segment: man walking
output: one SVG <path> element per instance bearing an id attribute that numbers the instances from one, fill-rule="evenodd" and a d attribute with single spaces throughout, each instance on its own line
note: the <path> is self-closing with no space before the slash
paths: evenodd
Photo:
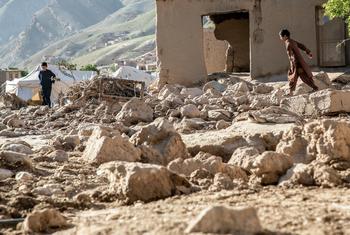
<path id="1" fill-rule="evenodd" d="M 47 105 L 47 106 L 51 107 L 51 102 L 50 98 L 51 96 L 52 84 L 54 83 L 54 79 L 56 76 L 52 71 L 48 69 L 48 66 L 46 62 L 43 62 L 41 65 L 41 70 L 39 74 L 39 78 L 42 89 L 43 99 L 43 105 Z"/>
<path id="2" fill-rule="evenodd" d="M 290 32 L 286 29 L 282 29 L 279 34 L 281 40 L 285 42 L 285 44 L 290 63 L 290 68 L 288 74 L 288 76 L 290 91 L 289 95 L 293 95 L 294 90 L 295 91 L 298 79 L 300 77 L 304 83 L 305 83 L 313 89 L 313 92 L 319 90 L 315 83 L 313 79 L 313 75 L 309 66 L 305 61 L 301 54 L 300 50 L 302 50 L 308 55 L 310 59 L 312 59 L 312 55 L 311 51 L 302 44 L 290 38 Z"/>

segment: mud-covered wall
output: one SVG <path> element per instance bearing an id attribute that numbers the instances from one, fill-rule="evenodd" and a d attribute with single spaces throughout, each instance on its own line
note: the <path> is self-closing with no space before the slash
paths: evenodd
<path id="1" fill-rule="evenodd" d="M 177 83 L 190 86 L 205 82 L 207 74 L 204 55 L 203 44 L 202 16 L 217 13 L 224 13 L 243 10 L 249 11 L 250 17 L 249 27 L 250 37 L 250 66 L 252 78 L 258 79 L 265 76 L 285 73 L 288 67 L 288 62 L 284 46 L 279 39 L 278 33 L 281 28 L 288 28 L 292 33 L 293 38 L 302 42 L 311 49 L 314 54 L 314 59 L 309 61 L 312 65 L 316 65 L 317 51 L 315 6 L 321 6 L 326 0 L 295 0 L 289 1 L 277 0 L 168 0 L 156 0 L 157 4 L 157 42 L 158 64 L 160 71 L 160 85 Z"/>
<path id="2" fill-rule="evenodd" d="M 204 38 L 204 52 L 205 62 L 208 75 L 209 74 L 215 72 L 222 72 L 225 70 L 226 56 L 226 51 L 228 47 L 228 43 L 225 41 L 221 41 L 215 38 L 214 31 L 213 29 L 205 29 L 203 30 L 204 34 L 203 36 Z"/>

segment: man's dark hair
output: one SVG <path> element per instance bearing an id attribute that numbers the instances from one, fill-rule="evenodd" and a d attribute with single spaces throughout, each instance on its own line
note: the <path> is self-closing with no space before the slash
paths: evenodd
<path id="1" fill-rule="evenodd" d="M 43 66 L 47 67 L 48 66 L 47 62 L 42 62 L 41 66 Z"/>
<path id="2" fill-rule="evenodd" d="M 289 38 L 290 37 L 290 33 L 289 30 L 285 29 L 282 29 L 279 33 L 280 36 L 284 37 L 285 36 Z"/>

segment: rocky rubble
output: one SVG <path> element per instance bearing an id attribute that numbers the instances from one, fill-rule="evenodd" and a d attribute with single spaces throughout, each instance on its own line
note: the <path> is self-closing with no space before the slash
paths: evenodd
<path id="1" fill-rule="evenodd" d="M 310 94 L 302 83 L 298 85 L 297 94 L 291 98 L 285 95 L 288 86 L 284 84 L 266 84 L 249 81 L 233 76 L 210 81 L 202 87 L 188 88 L 177 85 L 166 85 L 159 90 L 150 90 L 145 99 L 133 98 L 127 101 L 101 100 L 96 97 L 95 81 L 82 87 L 86 89 L 75 95 L 76 86 L 70 93 L 70 101 L 50 109 L 46 107 L 28 106 L 17 109 L 11 107 L 0 109 L 0 185 L 1 219 L 27 218 L 22 227 L 27 232 L 42 232 L 54 227 L 67 226 L 62 216 L 49 208 L 56 208 L 64 214 L 78 210 L 107 208 L 113 205 L 126 205 L 151 202 L 173 197 L 187 195 L 200 191 L 218 192 L 226 190 L 260 190 L 266 186 L 291 188 L 302 186 L 331 187 L 345 187 L 350 185 L 350 122 L 346 115 L 350 101 L 347 90 L 331 81 L 326 74 L 321 73 L 315 77 L 323 90 Z M 237 211 L 216 206 L 207 211 L 187 230 L 191 232 L 238 232 L 246 234 L 262 231 L 254 209 Z M 63 222 L 59 225 L 44 220 L 46 214 Z M 222 223 L 209 219 L 218 213 L 224 217 Z M 237 221 L 242 220 L 252 226 L 249 231 Z"/>

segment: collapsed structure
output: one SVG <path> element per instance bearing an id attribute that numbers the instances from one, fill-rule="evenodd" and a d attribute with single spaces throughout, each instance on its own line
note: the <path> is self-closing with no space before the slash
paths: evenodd
<path id="1" fill-rule="evenodd" d="M 346 59 L 350 54 L 350 47 L 343 46 L 337 49 L 336 45 L 345 38 L 345 24 L 343 20 L 337 19 L 331 21 L 323 15 L 322 5 L 326 0 L 299 0 L 287 1 L 265 0 L 199 0 L 195 1 L 185 0 L 157 0 L 157 47 L 158 65 L 160 72 L 160 85 L 171 84 L 180 84 L 188 86 L 203 83 L 209 71 L 213 73 L 213 66 L 217 68 L 217 72 L 222 72 L 223 65 L 217 62 L 225 59 L 210 59 L 212 58 L 226 57 L 222 49 L 213 50 L 208 55 L 207 32 L 203 32 L 203 18 L 207 16 L 215 23 L 214 36 L 219 40 L 227 41 L 233 50 L 232 56 L 234 71 L 249 72 L 253 79 L 258 79 L 263 77 L 285 73 L 288 65 L 284 47 L 279 40 L 278 32 L 283 28 L 288 28 L 292 33 L 292 37 L 305 43 L 314 54 L 314 58 L 310 64 L 314 66 L 343 66 L 350 63 Z"/>

